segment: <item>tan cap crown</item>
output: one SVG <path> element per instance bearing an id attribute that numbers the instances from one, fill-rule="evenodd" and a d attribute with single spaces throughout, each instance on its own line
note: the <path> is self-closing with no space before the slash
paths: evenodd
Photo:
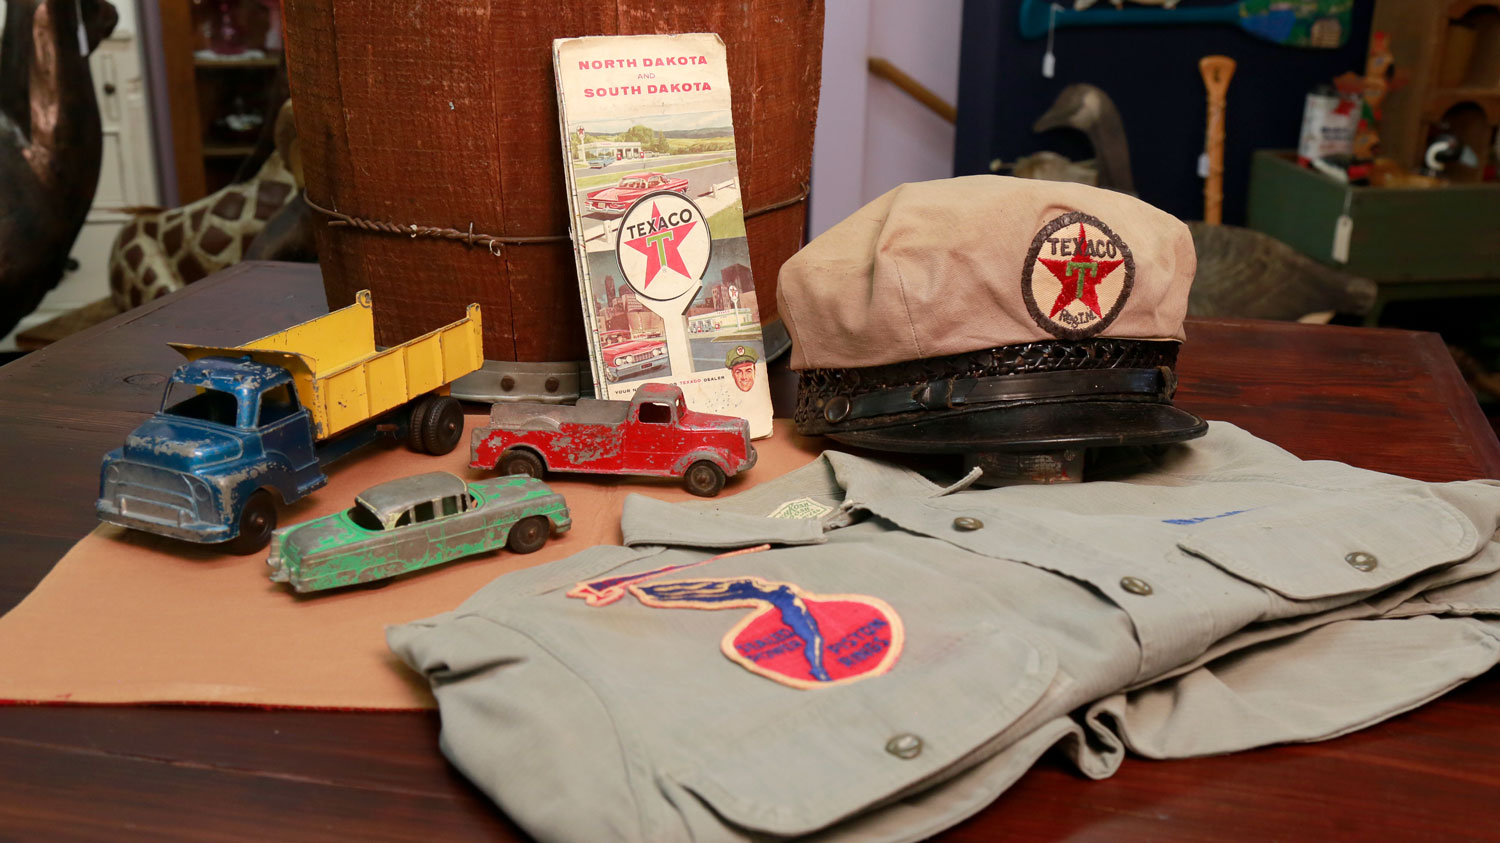
<path id="1" fill-rule="evenodd" d="M 983 175 L 901 185 L 881 196 L 812 241 L 781 267 L 778 286 L 779 309 L 793 340 L 791 363 L 793 369 L 866 367 L 942 356 L 1042 340 L 1079 340 L 1097 336 L 1144 340 L 1184 340 L 1182 321 L 1197 262 L 1190 233 L 1180 220 L 1132 196 L 1083 185 Z"/>

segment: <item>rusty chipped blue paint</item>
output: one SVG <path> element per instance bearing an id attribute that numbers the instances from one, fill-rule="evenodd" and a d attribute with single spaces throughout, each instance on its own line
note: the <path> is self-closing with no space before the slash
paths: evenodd
<path id="1" fill-rule="evenodd" d="M 550 535 L 562 534 L 572 526 L 570 516 L 563 497 L 535 478 L 517 476 L 466 484 L 455 476 L 440 472 L 381 484 L 386 497 L 397 495 L 402 484 L 440 496 L 431 500 L 413 500 L 409 507 L 377 514 L 369 507 L 368 490 L 357 497 L 354 508 L 275 532 L 267 560 L 273 581 L 289 583 L 298 592 L 315 591 L 373 581 L 414 571 L 505 546 L 515 525 L 530 517 L 546 518 Z M 448 476 L 463 493 L 454 495 L 452 485 L 429 482 L 436 476 Z M 430 508 L 431 520 L 421 520 L 423 504 Z M 445 503 L 456 511 L 445 514 Z"/>

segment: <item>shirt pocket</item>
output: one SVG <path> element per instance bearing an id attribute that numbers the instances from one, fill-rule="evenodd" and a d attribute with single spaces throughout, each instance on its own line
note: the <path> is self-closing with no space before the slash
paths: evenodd
<path id="1" fill-rule="evenodd" d="M 1044 696 L 1058 670 L 1052 650 L 1017 633 L 984 624 L 946 641 L 928 636 L 925 644 L 909 643 L 899 666 L 888 675 L 838 688 L 804 691 L 794 707 L 735 734 L 695 748 L 696 764 L 666 771 L 666 777 L 709 804 L 727 823 L 750 832 L 790 836 L 811 834 L 916 788 L 925 781 L 978 762 L 983 756 L 975 752 L 1010 727 Z"/>
<path id="2" fill-rule="evenodd" d="M 1475 554 L 1482 539 L 1468 517 L 1422 488 L 1407 492 L 1330 493 L 1313 501 L 1258 510 L 1244 518 L 1193 526 L 1189 534 L 1178 539 L 1177 546 L 1230 574 L 1292 600 L 1305 601 L 1375 593 L 1434 568 L 1457 562 Z"/>
<path id="3" fill-rule="evenodd" d="M 1073 651 L 1101 652 L 1118 650 L 1116 616 L 1125 619 L 1137 650 L 1137 663 L 1106 668 L 1121 671 L 1122 684 L 1166 670 L 1205 650 L 1218 633 L 1215 611 L 1223 609 L 1205 596 L 1207 583 L 1169 558 L 1180 555 L 1167 528 L 1140 529 L 1139 519 L 1092 515 L 1018 507 L 1000 507 L 977 496 L 953 496 L 922 502 L 888 499 L 865 503 L 864 508 L 907 532 L 928 536 L 996 562 L 981 581 L 993 588 L 1004 582 L 1016 588 L 1024 584 L 1005 575 L 1006 563 L 1047 572 L 1081 588 L 1074 594 L 1035 603 L 1035 614 L 1072 617 Z M 1258 606 L 1263 600 L 1260 591 L 1246 584 L 1244 597 Z"/>

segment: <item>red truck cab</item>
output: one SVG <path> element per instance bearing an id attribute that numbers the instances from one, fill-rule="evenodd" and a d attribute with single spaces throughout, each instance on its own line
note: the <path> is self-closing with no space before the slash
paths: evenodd
<path id="1" fill-rule="evenodd" d="M 703 496 L 717 495 L 728 477 L 753 467 L 757 456 L 750 439 L 748 422 L 739 418 L 689 410 L 679 387 L 667 384 L 647 384 L 640 387 L 630 401 L 582 399 L 574 406 L 522 402 L 494 404 L 489 425 L 472 432 L 470 467 L 540 477 L 548 470 L 680 477 L 688 491 Z"/>

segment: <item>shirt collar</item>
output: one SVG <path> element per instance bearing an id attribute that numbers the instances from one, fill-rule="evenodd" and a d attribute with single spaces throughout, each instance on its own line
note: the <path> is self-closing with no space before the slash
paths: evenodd
<path id="1" fill-rule="evenodd" d="M 913 470 L 836 451 L 826 451 L 808 465 L 729 497 L 702 502 L 668 503 L 640 495 L 629 495 L 624 504 L 621 526 L 625 546 L 664 545 L 715 548 L 733 548 L 761 544 L 798 545 L 823 543 L 825 531 L 848 524 L 850 511 L 866 503 L 883 498 L 928 498 L 942 496 L 966 487 L 978 476 L 977 470 L 952 486 L 939 486 Z M 825 511 L 821 517 L 805 518 L 771 517 L 788 504 L 806 500 Z"/>

